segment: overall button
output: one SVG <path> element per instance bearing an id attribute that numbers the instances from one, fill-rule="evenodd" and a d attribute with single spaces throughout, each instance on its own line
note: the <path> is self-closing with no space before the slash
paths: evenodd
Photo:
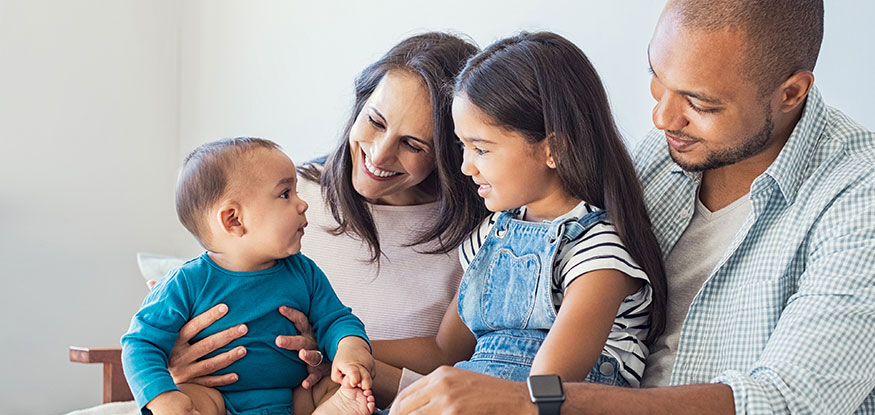
<path id="1" fill-rule="evenodd" d="M 599 371 L 602 375 L 607 376 L 611 376 L 614 374 L 615 370 L 614 365 L 609 362 L 603 362 L 599 367 Z"/>

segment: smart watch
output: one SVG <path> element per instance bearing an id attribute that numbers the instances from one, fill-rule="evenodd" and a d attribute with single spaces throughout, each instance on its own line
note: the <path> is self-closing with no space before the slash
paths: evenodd
<path id="1" fill-rule="evenodd" d="M 561 405 L 565 400 L 565 396 L 561 380 L 558 375 L 533 375 L 528 377 L 527 382 L 530 398 L 532 402 L 537 406 L 539 415 L 559 415 Z"/>

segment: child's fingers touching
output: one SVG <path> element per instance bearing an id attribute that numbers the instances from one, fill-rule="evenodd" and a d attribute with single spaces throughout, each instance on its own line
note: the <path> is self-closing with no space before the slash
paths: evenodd
<path id="1" fill-rule="evenodd" d="M 360 385 L 361 389 L 366 390 L 371 389 L 372 383 L 372 378 L 370 373 L 366 368 L 361 368 L 359 373 L 361 378 Z"/>
<path id="2" fill-rule="evenodd" d="M 342 372 L 339 368 L 332 368 L 331 373 L 331 379 L 334 383 L 341 384 L 344 376 Z"/>

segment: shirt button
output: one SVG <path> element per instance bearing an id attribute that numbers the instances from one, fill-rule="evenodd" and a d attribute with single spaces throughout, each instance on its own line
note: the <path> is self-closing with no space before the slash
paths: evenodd
<path id="1" fill-rule="evenodd" d="M 602 375 L 607 376 L 612 376 L 614 373 L 615 368 L 614 367 L 610 362 L 603 362 L 599 367 L 599 371 Z"/>

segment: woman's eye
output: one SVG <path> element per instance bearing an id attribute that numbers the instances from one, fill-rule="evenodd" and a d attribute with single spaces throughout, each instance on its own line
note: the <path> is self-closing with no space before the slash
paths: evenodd
<path id="1" fill-rule="evenodd" d="M 475 147 L 474 150 L 478 155 L 485 155 L 489 151 Z"/>
<path id="2" fill-rule="evenodd" d="M 367 114 L 368 121 L 370 124 L 379 129 L 383 129 L 384 127 L 384 125 L 373 118 L 372 116 L 368 115 Z"/>
<path id="3" fill-rule="evenodd" d="M 416 153 L 420 153 L 424 151 L 423 149 L 410 143 L 411 142 L 404 142 L 405 146 L 412 152 Z"/>

